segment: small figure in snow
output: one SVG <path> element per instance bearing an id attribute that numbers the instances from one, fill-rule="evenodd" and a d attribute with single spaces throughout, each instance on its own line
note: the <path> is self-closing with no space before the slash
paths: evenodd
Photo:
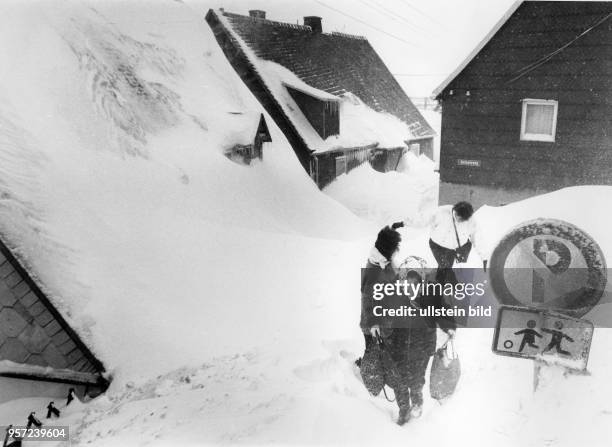
<path id="1" fill-rule="evenodd" d="M 53 401 L 51 401 L 47 407 L 47 411 L 48 410 L 46 418 L 48 419 L 52 417 L 53 416 L 60 417 L 60 410 L 56 408 Z"/>
<path id="2" fill-rule="evenodd" d="M 542 335 L 535 330 L 536 324 L 536 320 L 529 320 L 527 323 L 527 328 L 519 331 L 515 332 L 515 335 L 524 335 L 520 345 L 519 352 L 522 352 L 526 344 L 531 347 L 537 349 L 540 347 L 535 344 L 535 336 L 542 338 Z"/>
<path id="3" fill-rule="evenodd" d="M 3 444 L 3 447 L 21 447 L 22 445 L 22 439 L 15 434 L 11 435 L 10 433 L 13 428 L 12 424 L 6 428 L 6 432 Z"/>
<path id="4" fill-rule="evenodd" d="M 76 397 L 75 388 L 70 388 L 68 393 L 66 406 L 70 405 L 70 404 Z"/>
<path id="5" fill-rule="evenodd" d="M 563 329 L 563 323 L 560 321 L 556 321 L 554 324 L 555 330 L 547 329 L 545 328 L 541 329 L 545 332 L 550 333 L 552 337 L 550 342 L 543 352 L 549 351 L 554 348 L 556 349 L 557 353 L 564 355 L 570 356 L 572 354 L 570 352 L 562 349 L 561 344 L 565 337 L 569 342 L 575 342 L 572 338 L 562 332 L 561 329 Z"/>
<path id="6" fill-rule="evenodd" d="M 39 428 L 43 425 L 41 421 L 36 417 L 36 413 L 35 412 L 31 412 L 28 417 L 27 419 L 27 423 L 26 428 L 31 428 L 33 424 L 35 427 Z"/>

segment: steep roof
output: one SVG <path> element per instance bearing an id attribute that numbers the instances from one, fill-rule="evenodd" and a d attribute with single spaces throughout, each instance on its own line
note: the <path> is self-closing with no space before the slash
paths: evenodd
<path id="1" fill-rule="evenodd" d="M 493 27 L 477 45 L 448 77 L 434 90 L 433 95 L 434 97 L 438 97 L 442 92 L 467 66 L 480 52 L 484 47 L 497 33 L 506 22 L 514 13 L 523 2 L 523 0 L 516 0 L 511 6 Z"/>
<path id="2" fill-rule="evenodd" d="M 0 241 L 0 376 L 19 377 L 26 377 L 71 383 L 101 384 L 100 374 L 105 370 L 102 365 L 74 331 L 4 242 Z"/>
<path id="3" fill-rule="evenodd" d="M 321 92 L 318 96 L 331 95 L 338 97 L 349 94 L 360 99 L 365 105 L 374 111 L 393 116 L 409 127 L 409 137 L 421 138 L 436 134 L 411 101 L 367 40 L 363 37 L 337 33 L 327 33 L 315 32 L 308 26 L 297 25 L 220 11 L 216 11 L 218 16 L 222 17 L 224 23 L 238 37 L 238 41 L 248 53 L 252 54 L 260 60 L 278 64 L 288 70 L 303 83 Z"/>
<path id="4" fill-rule="evenodd" d="M 481 53 L 485 48 L 501 31 L 511 18 L 523 13 L 526 17 L 520 16 L 515 20 L 531 20 L 536 19 L 540 22 L 540 26 L 545 25 L 550 27 L 550 31 L 541 32 L 536 35 L 530 35 L 524 31 L 522 38 L 529 39 L 538 39 L 538 44 L 543 47 L 546 42 L 552 47 L 556 47 L 556 52 L 541 56 L 547 57 L 557 53 L 581 37 L 593 27 L 600 25 L 608 16 L 601 17 L 594 22 L 591 16 L 597 13 L 610 14 L 610 2 L 600 1 L 577 1 L 519 0 L 514 3 L 480 42 L 448 77 L 434 90 L 433 94 L 437 99 L 449 86 Z M 555 11 L 555 23 L 547 23 L 541 12 L 549 10 Z M 513 29 L 514 39 L 518 39 L 518 33 Z"/>

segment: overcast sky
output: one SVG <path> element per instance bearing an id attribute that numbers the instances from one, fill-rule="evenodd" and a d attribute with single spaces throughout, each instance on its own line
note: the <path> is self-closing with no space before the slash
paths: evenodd
<path id="1" fill-rule="evenodd" d="M 189 0 L 190 4 L 197 3 L 198 9 L 225 7 L 226 11 L 248 15 L 248 9 L 264 9 L 268 19 L 302 24 L 303 16 L 315 15 L 323 18 L 323 28 L 325 32 L 336 31 L 366 36 L 372 45 L 410 96 L 430 96 L 435 88 L 453 71 L 512 5 L 515 0 Z"/>

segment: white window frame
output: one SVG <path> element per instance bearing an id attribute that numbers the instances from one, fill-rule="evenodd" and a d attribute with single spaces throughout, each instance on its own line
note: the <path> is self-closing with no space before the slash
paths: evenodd
<path id="1" fill-rule="evenodd" d="M 557 122 L 558 106 L 558 101 L 554 100 L 534 99 L 522 99 L 522 112 L 521 123 L 520 140 L 526 141 L 555 142 Z M 526 127 L 527 109 L 527 105 L 545 105 L 554 107 L 553 112 L 552 134 L 540 134 L 528 133 L 525 131 Z"/>

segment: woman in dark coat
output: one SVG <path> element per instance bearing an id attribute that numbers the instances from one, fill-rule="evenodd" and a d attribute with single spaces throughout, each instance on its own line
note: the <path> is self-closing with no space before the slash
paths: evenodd
<path id="1" fill-rule="evenodd" d="M 373 297 L 373 288 L 375 284 L 380 284 L 393 283 L 398 279 L 397 274 L 392 265 L 392 259 L 399 251 L 399 245 L 401 241 L 401 235 L 395 230 L 387 226 L 380 231 L 374 246 L 371 251 L 366 264 L 365 268 L 362 269 L 361 286 L 361 311 L 360 326 L 364 334 L 366 348 L 375 341 L 375 337 L 380 336 L 380 327 L 377 325 L 373 316 L 373 308 L 375 304 Z"/>
<path id="2" fill-rule="evenodd" d="M 452 319 L 421 316 L 410 317 L 408 327 L 394 328 L 390 334 L 384 334 L 384 344 L 396 366 L 400 378 L 399 383 L 394 389 L 395 394 L 400 411 L 398 421 L 399 426 L 405 424 L 411 417 L 416 418 L 422 414 L 423 396 L 423 389 L 425 382 L 425 376 L 430 357 L 435 353 L 436 343 L 436 328 L 440 327 L 450 337 L 454 337 L 456 326 Z M 439 308 L 444 305 L 440 296 L 426 296 L 422 294 L 411 301 L 411 305 L 417 309 L 432 306 Z M 403 266 L 400 274 L 406 282 L 417 285 L 426 279 L 420 271 Z"/>
<path id="3" fill-rule="evenodd" d="M 453 336 L 455 327 L 452 321 L 440 321 L 426 317 L 415 317 L 410 320 L 410 327 L 391 327 L 391 320 L 387 319 L 382 328 L 374 317 L 373 308 L 376 302 L 373 297 L 374 284 L 396 283 L 398 275 L 392 264 L 393 258 L 398 253 L 401 236 L 397 231 L 389 227 L 385 227 L 379 233 L 374 247 L 362 272 L 361 297 L 361 316 L 360 325 L 366 341 L 366 349 L 378 340 L 382 341 L 393 361 L 399 378 L 398 383 L 389 384 L 393 388 L 399 409 L 398 425 L 403 425 L 412 417 L 419 417 L 422 411 L 423 398 L 422 391 L 425 381 L 425 374 L 429 358 L 434 354 L 436 343 L 436 322 L 450 335 Z M 420 283 L 424 278 L 416 270 L 404 269 L 402 274 L 408 282 Z M 427 296 L 427 303 L 421 296 L 410 302 L 415 306 L 441 305 L 441 301 Z"/>

